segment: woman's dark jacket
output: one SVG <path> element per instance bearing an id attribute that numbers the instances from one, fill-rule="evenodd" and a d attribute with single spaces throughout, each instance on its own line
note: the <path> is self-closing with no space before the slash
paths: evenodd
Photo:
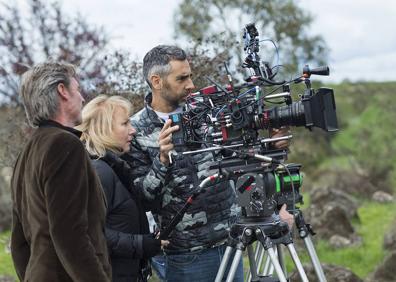
<path id="1" fill-rule="evenodd" d="M 112 268 L 113 281 L 139 281 L 143 280 L 142 270 L 147 267 L 147 258 L 156 255 L 160 250 L 160 241 L 153 238 L 149 231 L 148 223 L 146 215 L 139 198 L 139 194 L 130 187 L 126 187 L 127 184 L 121 175 L 117 175 L 113 167 L 117 165 L 116 162 L 124 162 L 117 156 L 107 151 L 105 158 L 99 159 L 95 159 L 92 161 L 100 179 L 107 199 L 106 236 Z M 121 182 L 120 177 L 124 181 L 125 185 Z"/>

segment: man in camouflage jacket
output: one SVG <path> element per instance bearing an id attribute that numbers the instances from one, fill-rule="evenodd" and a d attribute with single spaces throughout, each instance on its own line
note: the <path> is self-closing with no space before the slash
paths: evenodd
<path id="1" fill-rule="evenodd" d="M 217 172 L 209 169 L 210 163 L 215 160 L 215 155 L 207 152 L 188 156 L 183 156 L 176 159 L 170 165 L 168 153 L 173 150 L 172 133 L 178 130 L 178 126 L 171 126 L 171 121 L 167 119 L 170 114 L 182 111 L 180 106 L 194 87 L 191 77 L 191 70 L 185 52 L 180 48 L 173 46 L 160 45 L 149 51 L 143 59 L 143 70 L 144 76 L 152 91 L 146 98 L 145 107 L 132 117 L 131 121 L 137 132 L 131 146 L 131 151 L 125 158 L 133 167 L 134 184 L 144 191 L 145 199 L 159 202 L 159 209 L 153 212 L 157 219 L 160 226 L 167 226 L 174 215 L 180 210 L 187 200 L 196 190 L 203 179 Z M 239 211 L 236 202 L 235 194 L 228 181 L 223 181 L 210 186 L 206 186 L 204 190 L 191 205 L 169 237 L 170 244 L 165 251 L 166 281 L 214 281 L 225 248 L 224 244 L 231 226 L 235 221 Z M 242 263 L 240 263 L 234 281 L 243 281 Z"/>
<path id="2" fill-rule="evenodd" d="M 157 115 L 150 106 L 151 94 L 146 97 L 146 103 L 145 108 L 132 117 L 132 124 L 137 130 L 129 159 L 133 165 L 134 183 L 143 190 L 147 199 L 162 199 L 160 210 L 157 217 L 161 226 L 167 226 L 175 213 L 181 209 L 189 197 L 197 190 L 200 183 L 205 178 L 218 172 L 217 170 L 209 170 L 209 164 L 214 161 L 213 153 L 201 153 L 174 159 L 172 165 L 166 166 L 160 161 L 158 139 L 164 123 Z M 173 253 L 191 251 L 209 247 L 227 238 L 230 225 L 234 222 L 239 210 L 236 204 L 235 193 L 230 187 L 228 182 L 224 181 L 211 186 L 206 186 L 203 193 L 199 195 L 184 215 L 183 219 L 172 233 L 170 238 L 171 242 L 167 249 Z"/>

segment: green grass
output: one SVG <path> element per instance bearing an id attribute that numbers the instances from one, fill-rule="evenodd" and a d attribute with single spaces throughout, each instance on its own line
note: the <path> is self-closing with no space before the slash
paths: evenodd
<path id="1" fill-rule="evenodd" d="M 10 237 L 10 233 L 8 230 L 7 232 L 1 233 L 0 236 L 0 275 L 7 275 L 12 276 L 16 278 L 17 277 L 14 269 L 13 264 L 11 257 L 11 255 L 9 252 L 8 246 Z"/>
<path id="2" fill-rule="evenodd" d="M 361 223 L 359 224 L 354 224 L 358 235 L 362 237 L 362 243 L 360 246 L 340 249 L 335 249 L 330 246 L 327 241 L 321 240 L 315 246 L 319 258 L 321 262 L 343 266 L 348 268 L 361 278 L 366 278 L 369 273 L 373 271 L 378 264 L 382 261 L 386 253 L 383 248 L 383 239 L 384 235 L 390 228 L 396 216 L 396 204 L 383 204 L 366 201 L 362 205 L 358 211 Z M 299 253 L 300 259 L 305 263 L 310 263 L 309 257 L 304 253 Z M 290 260 L 287 263 L 288 269 L 295 268 Z"/>

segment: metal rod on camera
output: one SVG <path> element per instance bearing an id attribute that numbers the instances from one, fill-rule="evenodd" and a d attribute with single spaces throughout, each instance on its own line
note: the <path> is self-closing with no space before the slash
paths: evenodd
<path id="1" fill-rule="evenodd" d="M 290 92 L 283 92 L 281 93 L 271 94 L 264 97 L 264 100 L 277 98 L 286 97 L 290 97 Z"/>
<path id="2" fill-rule="evenodd" d="M 244 146 L 247 146 L 244 144 L 236 144 L 223 146 L 214 144 L 213 147 L 205 148 L 192 151 L 181 152 L 182 155 L 187 155 L 200 153 L 204 152 L 208 152 L 225 149 L 229 149 L 236 148 Z M 277 142 L 279 141 L 292 139 L 294 137 L 291 135 L 286 135 L 288 136 L 284 136 L 272 138 L 267 138 L 260 140 L 260 143 L 266 144 L 265 143 Z"/>
<path id="3" fill-rule="evenodd" d="M 201 149 L 199 149 L 194 151 L 190 151 L 182 152 L 183 155 L 196 154 L 196 153 L 207 152 L 214 151 L 218 150 L 231 148 L 235 148 L 240 147 L 245 145 L 243 144 L 235 144 L 233 145 L 222 146 L 220 145 L 215 145 L 212 147 Z"/>
<path id="4" fill-rule="evenodd" d="M 271 138 L 266 138 L 259 141 L 262 143 L 268 143 L 280 141 L 284 140 L 288 140 L 293 138 L 293 135 L 288 135 L 284 136 Z"/>

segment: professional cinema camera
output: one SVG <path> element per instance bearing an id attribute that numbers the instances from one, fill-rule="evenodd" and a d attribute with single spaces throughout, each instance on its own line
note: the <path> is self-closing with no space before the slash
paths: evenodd
<path id="1" fill-rule="evenodd" d="M 301 165 L 293 164 L 278 166 L 287 158 L 287 152 L 283 150 L 273 150 L 270 144 L 277 140 L 261 137 L 260 131 L 264 129 L 277 128 L 284 126 L 304 126 L 309 129 L 315 126 L 327 131 L 337 131 L 336 109 L 333 90 L 328 88 L 311 89 L 310 75 L 329 75 L 329 67 L 310 69 L 308 65 L 304 67 L 302 75 L 290 81 L 274 81 L 275 76 L 268 64 L 260 62 L 258 33 L 254 24 L 248 24 L 244 30 L 244 49 L 247 54 L 243 67 L 253 70 L 253 75 L 249 76 L 244 83 L 237 85 L 233 83 L 232 79 L 229 74 L 229 85 L 224 87 L 218 84 L 209 86 L 189 95 L 182 113 L 169 116 L 175 124 L 179 125 L 180 131 L 173 133 L 173 142 L 177 151 L 188 150 L 184 154 L 218 150 L 222 149 L 222 158 L 212 166 L 224 170 L 238 177 L 236 184 L 238 196 L 238 201 L 246 217 L 258 217 L 267 216 L 273 212 L 275 207 L 287 203 L 289 208 L 294 208 L 295 202 L 302 202 L 302 197 L 299 192 L 302 180 L 299 170 Z M 306 89 L 298 101 L 293 102 L 290 90 L 290 85 L 305 82 Z M 271 103 L 284 105 L 270 107 Z M 290 139 L 290 135 L 279 139 Z M 252 189 L 252 182 L 256 188 Z"/>
<path id="2" fill-rule="evenodd" d="M 220 178 L 226 178 L 234 181 L 238 205 L 241 207 L 242 215 L 231 229 L 229 246 L 223 259 L 216 280 L 221 282 L 230 254 L 229 248 L 237 248 L 236 254 L 227 281 L 232 281 L 242 251 L 248 247 L 252 281 L 262 281 L 257 268 L 252 263 L 255 259 L 252 254 L 251 243 L 257 240 L 262 244 L 256 248 L 257 253 L 264 252 L 268 252 L 280 282 L 286 280 L 284 272 L 274 254 L 272 243 L 283 244 L 287 246 L 303 281 L 308 281 L 294 248 L 288 227 L 279 220 L 276 212 L 283 204 L 287 204 L 289 212 L 293 214 L 300 236 L 305 242 L 319 280 L 326 281 L 310 237 L 314 233 L 303 217 L 296 204 L 303 203 L 303 198 L 300 192 L 302 177 L 299 164 L 286 164 L 288 150 L 274 148 L 274 142 L 292 139 L 291 135 L 274 138 L 267 138 L 262 135 L 262 130 L 292 126 L 304 126 L 309 129 L 317 127 L 329 132 L 338 130 L 333 89 L 327 88 L 311 89 L 310 75 L 329 75 L 329 67 L 309 68 L 308 64 L 303 68 L 302 75 L 288 81 L 275 81 L 276 72 L 266 63 L 260 61 L 258 32 L 254 24 L 247 24 L 244 29 L 244 49 L 247 55 L 242 66 L 251 71 L 251 75 L 242 83 L 236 85 L 227 69 L 229 85 L 223 86 L 211 80 L 213 84 L 189 95 L 182 113 L 170 115 L 173 125 L 179 125 L 180 130 L 173 133 L 173 143 L 178 154 L 186 155 L 213 151 L 215 159 L 210 168 L 219 172 L 203 180 L 194 195 L 187 200 L 186 204 L 173 220 L 167 230 L 160 231 L 166 236 L 182 217 L 191 202 L 205 187 L 208 182 L 216 181 Z M 297 101 L 293 101 L 291 93 L 291 85 L 305 83 L 305 89 Z"/>

